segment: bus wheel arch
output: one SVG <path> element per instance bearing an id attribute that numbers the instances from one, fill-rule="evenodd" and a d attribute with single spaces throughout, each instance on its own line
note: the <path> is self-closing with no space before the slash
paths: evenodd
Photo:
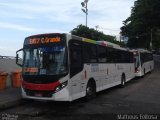
<path id="1" fill-rule="evenodd" d="M 87 101 L 94 98 L 96 95 L 96 83 L 94 79 L 92 77 L 90 80 L 89 78 L 86 88 L 86 99 Z"/>
<path id="2" fill-rule="evenodd" d="M 122 73 L 121 78 L 121 87 L 124 87 L 126 82 L 126 78 L 125 73 Z"/>

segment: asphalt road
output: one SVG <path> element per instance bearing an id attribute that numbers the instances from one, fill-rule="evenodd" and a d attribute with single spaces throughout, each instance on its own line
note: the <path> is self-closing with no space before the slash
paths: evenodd
<path id="1" fill-rule="evenodd" d="M 156 61 L 155 65 L 156 69 L 151 73 L 149 73 L 143 78 L 138 78 L 134 79 L 127 83 L 125 87 L 123 88 L 122 88 L 118 86 L 108 89 L 99 93 L 98 94 L 96 98 L 92 100 L 87 102 L 82 99 L 77 100 L 71 103 L 65 102 L 51 102 L 35 101 L 31 101 L 30 103 L 1 111 L 0 113 L 2 120 L 7 120 L 2 118 L 14 118 L 14 120 L 62 120 L 67 119 L 65 120 L 72 119 L 70 120 L 80 119 L 78 120 L 85 119 L 91 120 L 102 119 L 106 119 L 108 118 L 109 120 L 116 119 L 145 119 L 143 120 L 150 119 L 156 119 L 156 120 L 160 119 L 160 67 L 160 63 Z"/>

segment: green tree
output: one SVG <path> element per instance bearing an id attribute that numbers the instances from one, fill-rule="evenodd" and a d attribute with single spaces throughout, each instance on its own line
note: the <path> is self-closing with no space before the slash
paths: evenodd
<path id="1" fill-rule="evenodd" d="M 116 41 L 116 37 L 114 36 L 106 35 L 103 33 L 96 30 L 92 28 L 87 27 L 83 25 L 78 25 L 77 27 L 72 30 L 71 29 L 71 34 L 86 38 L 92 39 L 98 41 L 102 41 L 100 40 L 105 41 L 107 41 L 121 45 L 125 46 L 123 45 L 125 44 L 118 42 L 120 41 Z"/>
<path id="2" fill-rule="evenodd" d="M 121 27 L 121 31 L 122 35 L 127 36 L 129 39 L 127 45 L 130 47 L 136 48 L 139 47 L 146 48 L 150 48 L 151 35 L 151 31 L 152 33 L 153 47 L 156 48 L 156 47 L 160 47 L 160 43 L 159 40 L 160 36 L 159 36 L 158 32 L 160 29 L 160 0 L 138 0 L 134 2 L 134 7 L 132 7 L 131 13 L 130 17 L 129 17 L 123 22 L 124 26 Z"/>

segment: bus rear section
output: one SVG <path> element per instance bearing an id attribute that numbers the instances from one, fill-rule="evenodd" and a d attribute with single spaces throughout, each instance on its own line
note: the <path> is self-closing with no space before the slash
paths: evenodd
<path id="1" fill-rule="evenodd" d="M 150 72 L 154 69 L 154 65 L 153 56 L 151 52 L 147 50 L 141 49 L 137 49 L 133 51 L 135 64 L 135 76 L 140 77 L 144 76 L 146 73 Z"/>

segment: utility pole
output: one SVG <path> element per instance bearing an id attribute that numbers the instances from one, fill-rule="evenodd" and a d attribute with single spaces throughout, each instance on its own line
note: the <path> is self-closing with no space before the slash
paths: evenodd
<path id="1" fill-rule="evenodd" d="M 119 34 L 120 36 L 120 42 L 121 44 L 122 36 L 121 31 Z"/>
<path id="2" fill-rule="evenodd" d="M 82 10 L 86 15 L 86 28 L 87 26 L 87 20 L 88 10 L 88 6 L 87 5 L 89 0 L 84 0 L 84 2 L 81 2 L 82 8 L 83 6 Z"/>

